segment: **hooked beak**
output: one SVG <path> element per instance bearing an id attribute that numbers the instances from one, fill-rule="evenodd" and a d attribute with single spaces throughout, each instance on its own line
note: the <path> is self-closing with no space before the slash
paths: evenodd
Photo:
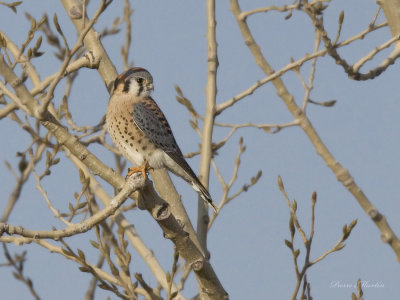
<path id="1" fill-rule="evenodd" d="M 147 88 L 149 91 L 153 91 L 154 89 L 153 83 L 149 83 L 147 84 Z"/>

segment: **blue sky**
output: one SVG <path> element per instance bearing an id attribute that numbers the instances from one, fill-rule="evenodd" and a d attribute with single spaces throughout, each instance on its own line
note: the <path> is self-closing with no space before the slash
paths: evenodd
<path id="1" fill-rule="evenodd" d="M 231 176 L 239 140 L 242 135 L 247 149 L 241 158 L 240 173 L 232 191 L 237 190 L 261 169 L 263 173 L 259 183 L 224 208 L 211 229 L 208 243 L 213 267 L 232 299 L 289 299 L 295 285 L 295 278 L 290 251 L 284 244 L 284 239 L 289 239 L 289 211 L 277 184 L 277 176 L 281 175 L 290 198 L 297 200 L 299 220 L 305 229 L 309 230 L 312 192 L 317 190 L 316 228 L 311 257 L 316 258 L 334 245 L 340 237 L 342 226 L 357 218 L 358 223 L 342 251 L 332 254 L 309 270 L 308 277 L 314 299 L 349 299 L 355 288 L 335 287 L 335 282 L 353 286 L 358 278 L 381 287 L 364 287 L 365 299 L 394 299 L 397 294 L 399 267 L 392 249 L 380 241 L 380 233 L 347 190 L 342 186 L 317 154 L 304 133 L 298 128 L 287 128 L 274 135 L 255 129 L 240 129 L 214 159 L 226 181 Z M 350 173 L 379 211 L 384 214 L 395 232 L 400 233 L 398 196 L 400 192 L 398 123 L 400 87 L 398 83 L 399 68 L 397 63 L 375 80 L 364 82 L 351 81 L 329 56 L 319 59 L 311 99 L 318 101 L 337 100 L 336 106 L 328 108 L 309 104 L 308 116 L 322 139 L 335 157 Z M 204 112 L 207 68 L 205 9 L 204 1 L 142 1 L 132 1 L 134 11 L 132 25 L 133 42 L 130 56 L 136 66 L 143 66 L 152 73 L 155 85 L 154 98 L 165 113 L 183 153 L 198 150 L 199 137 L 189 126 L 190 115 L 175 99 L 174 85 L 178 84 L 199 112 Z M 222 103 L 264 77 L 244 43 L 227 1 L 217 1 L 217 31 L 219 62 L 217 103 Z M 291 19 L 284 20 L 285 14 L 271 12 L 250 17 L 249 24 L 264 54 L 275 70 L 313 50 L 314 29 L 305 14 L 295 13 Z M 90 275 L 79 272 L 76 264 L 35 245 L 9 246 L 12 251 L 28 250 L 28 261 L 25 266 L 25 273 L 33 279 L 37 291 L 43 299 L 80 299 L 85 292 L 90 279 Z M 217 118 L 217 122 L 238 123 L 285 123 L 293 120 L 271 85 L 267 84 Z M 69 100 L 72 116 L 81 125 L 94 125 L 105 113 L 109 96 L 96 70 L 82 70 L 74 86 Z M 55 12 L 70 44 L 74 44 L 76 33 L 60 2 L 31 0 L 23 3 L 16 14 L 0 6 L 0 29 L 19 45 L 23 42 L 30 25 L 23 15 L 26 11 L 38 19 L 46 12 L 51 17 Z M 9 220 L 11 224 L 42 230 L 64 226 L 51 215 L 44 200 L 36 189 L 34 179 L 30 178 Z M 341 0 L 332 2 L 325 13 L 326 27 L 331 36 L 335 36 L 340 10 L 346 10 L 341 41 L 365 29 L 376 11 L 374 2 Z M 68 203 L 74 201 L 72 193 L 80 191 L 78 172 L 63 153 L 59 153 L 62 162 L 52 170 L 52 176 L 44 180 L 43 184 L 56 207 L 63 211 L 68 210 Z M 172 268 L 172 243 L 163 238 L 160 230 L 146 212 L 135 210 L 126 214 L 148 246 L 153 249 L 165 270 Z M 16 152 L 27 148 L 30 138 L 10 119 L 3 119 L 0 128 L 0 138 L 5 142 L 0 153 L 0 161 L 9 161 L 17 169 Z M 389 29 L 385 28 L 339 51 L 352 64 L 390 37 Z M 0 287 L 3 299 L 31 299 L 28 289 L 14 279 L 9 269 L 0 267 Z M 196 195 L 185 182 L 174 177 L 174 181 L 192 220 L 196 224 Z M 52 54 L 54 50 L 45 46 L 45 55 L 34 60 L 35 66 L 43 78 L 57 71 L 59 64 Z M 123 71 L 119 48 L 124 41 L 124 32 L 102 41 L 118 71 Z M 97 262 L 97 255 L 88 241 L 95 238 L 94 232 L 70 238 L 71 247 L 84 249 L 90 262 Z M 2 182 L 0 210 L 4 209 L 15 181 L 3 163 L 0 167 Z M 99 31 L 105 26 L 110 26 L 123 9 L 123 1 L 115 1 L 94 27 Z M 295 73 L 291 72 L 282 78 L 298 104 L 305 93 Z M 149 284 L 156 285 L 155 280 L 137 254 L 133 253 L 132 271 L 142 273 Z M 112 154 L 94 145 L 88 148 L 112 168 L 114 163 Z M 216 174 L 211 172 L 210 192 L 218 203 L 222 193 Z M 254 0 L 250 2 L 241 0 L 242 10 L 272 5 L 270 1 Z M 189 297 L 196 293 L 195 281 L 192 275 L 183 294 Z M 215 142 L 224 137 L 229 130 L 217 128 L 214 135 Z M 63 82 L 56 90 L 55 104 L 60 104 L 64 86 Z M 199 158 L 193 158 L 189 162 L 195 171 L 199 171 Z M 367 68 L 376 65 L 388 52 L 377 55 L 377 60 L 367 64 Z M 91 1 L 88 14 L 95 12 L 97 1 Z M 302 70 L 303 76 L 308 76 L 311 64 L 306 64 Z M 106 298 L 107 293 L 97 290 L 98 299 Z M 301 240 L 297 237 L 297 246 L 304 252 Z M 113 188 L 104 184 L 110 195 Z"/>

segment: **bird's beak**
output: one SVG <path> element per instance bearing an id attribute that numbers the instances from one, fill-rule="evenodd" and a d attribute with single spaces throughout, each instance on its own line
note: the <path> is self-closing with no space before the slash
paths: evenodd
<path id="1" fill-rule="evenodd" d="M 147 89 L 151 91 L 155 90 L 154 89 L 153 83 L 148 83 L 147 85 Z"/>

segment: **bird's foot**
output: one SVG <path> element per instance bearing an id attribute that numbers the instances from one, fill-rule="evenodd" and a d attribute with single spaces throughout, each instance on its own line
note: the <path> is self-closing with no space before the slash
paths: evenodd
<path id="1" fill-rule="evenodd" d="M 128 173 L 125 178 L 127 179 L 129 177 L 133 174 L 139 172 L 141 172 L 142 175 L 145 180 L 147 178 L 147 174 L 146 173 L 149 168 L 148 163 L 146 160 L 143 165 L 136 167 L 132 167 L 128 168 Z"/>

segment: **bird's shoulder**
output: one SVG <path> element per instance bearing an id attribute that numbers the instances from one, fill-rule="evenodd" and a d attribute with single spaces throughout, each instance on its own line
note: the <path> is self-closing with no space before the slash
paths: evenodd
<path id="1" fill-rule="evenodd" d="M 157 104 L 153 99 L 149 97 L 138 102 L 134 104 L 133 115 L 134 120 L 136 124 L 155 144 L 161 148 L 166 151 L 177 151 L 178 147 L 177 145 L 170 126 L 165 116 Z"/>

